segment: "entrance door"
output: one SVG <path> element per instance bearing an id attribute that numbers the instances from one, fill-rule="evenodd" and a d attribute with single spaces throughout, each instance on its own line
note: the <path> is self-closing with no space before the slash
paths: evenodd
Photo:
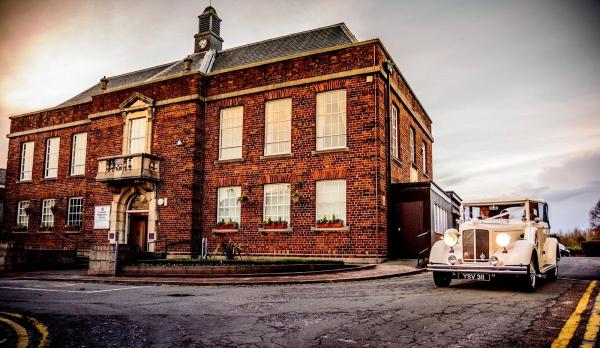
<path id="1" fill-rule="evenodd" d="M 129 217 L 129 237 L 128 244 L 132 247 L 134 251 L 147 251 L 147 234 L 148 216 L 144 214 L 131 214 Z"/>
<path id="2" fill-rule="evenodd" d="M 392 232 L 389 237 L 389 250 L 390 258 L 417 258 L 422 250 L 428 248 L 430 241 L 430 235 L 423 235 L 424 230 L 423 221 L 423 201 L 415 201 L 413 202 L 399 202 L 395 204 L 393 214 L 394 220 L 392 224 Z"/>

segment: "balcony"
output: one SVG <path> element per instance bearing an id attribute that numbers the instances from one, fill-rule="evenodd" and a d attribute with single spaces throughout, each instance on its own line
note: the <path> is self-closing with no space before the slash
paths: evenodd
<path id="1" fill-rule="evenodd" d="M 96 178 L 97 181 L 111 183 L 142 180 L 155 181 L 160 181 L 160 158 L 154 155 L 143 153 L 137 153 L 139 154 L 123 155 L 99 158 L 98 161 L 98 172 Z"/>

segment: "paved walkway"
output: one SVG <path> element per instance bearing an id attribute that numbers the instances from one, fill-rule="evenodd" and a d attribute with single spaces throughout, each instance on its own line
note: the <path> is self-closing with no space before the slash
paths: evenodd
<path id="1" fill-rule="evenodd" d="M 373 268 L 348 271 L 312 274 L 282 275 L 238 277 L 154 277 L 130 277 L 120 276 L 116 277 L 104 276 L 88 276 L 85 270 L 68 270 L 10 273 L 4 275 L 3 279 L 21 279 L 63 281 L 90 282 L 125 284 L 184 285 L 235 285 L 278 284 L 318 283 L 352 281 L 379 279 L 416 274 L 426 271 L 408 265 L 415 263 L 404 261 L 392 261 L 377 265 Z"/>

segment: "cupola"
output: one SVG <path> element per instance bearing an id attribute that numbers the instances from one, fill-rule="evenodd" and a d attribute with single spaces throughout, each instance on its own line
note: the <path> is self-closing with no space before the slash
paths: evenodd
<path id="1" fill-rule="evenodd" d="M 216 11 L 212 6 L 208 6 L 199 17 L 199 28 L 198 33 L 194 36 L 195 40 L 194 52 L 197 53 L 207 51 L 211 49 L 218 51 L 222 51 L 222 44 L 223 40 L 220 36 L 220 24 L 221 20 L 218 16 Z"/>

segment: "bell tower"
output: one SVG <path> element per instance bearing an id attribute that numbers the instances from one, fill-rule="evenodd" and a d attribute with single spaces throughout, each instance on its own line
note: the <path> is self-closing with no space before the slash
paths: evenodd
<path id="1" fill-rule="evenodd" d="M 198 33 L 194 36 L 195 40 L 194 53 L 204 52 L 212 49 L 216 50 L 217 52 L 222 50 L 222 44 L 223 40 L 220 36 L 220 24 L 221 20 L 218 16 L 216 10 L 211 6 L 209 6 L 204 9 L 203 13 L 199 17 L 199 28 Z"/>

